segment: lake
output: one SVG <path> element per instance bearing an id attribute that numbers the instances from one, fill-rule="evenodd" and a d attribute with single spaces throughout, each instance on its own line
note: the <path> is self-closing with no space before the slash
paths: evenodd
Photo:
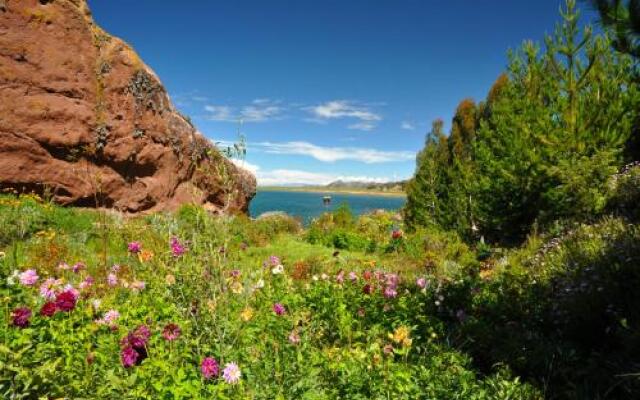
<path id="1" fill-rule="evenodd" d="M 392 210 L 398 210 L 405 204 L 406 196 L 391 196 L 364 194 L 305 192 L 269 190 L 259 190 L 250 205 L 250 213 L 252 217 L 256 217 L 266 212 L 281 211 L 293 216 L 300 217 L 305 223 L 325 212 L 335 209 L 345 201 L 356 216 L 379 209 Z M 332 197 L 330 206 L 323 206 L 323 198 L 326 194 Z"/>

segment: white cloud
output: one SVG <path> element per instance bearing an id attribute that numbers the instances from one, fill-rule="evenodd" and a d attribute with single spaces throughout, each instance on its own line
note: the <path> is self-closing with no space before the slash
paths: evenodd
<path id="1" fill-rule="evenodd" d="M 372 123 L 367 121 L 362 121 L 364 122 L 360 122 L 352 124 L 348 126 L 348 129 L 355 130 L 369 131 L 373 130 L 376 126 L 376 125 Z"/>
<path id="2" fill-rule="evenodd" d="M 383 120 L 381 116 L 375 113 L 365 106 L 351 101 L 343 100 L 335 100 L 304 109 L 312 114 L 312 118 L 307 120 L 314 122 L 324 122 L 327 120 L 348 118 L 360 120 L 360 122 L 350 125 L 348 129 L 358 129 L 367 131 L 372 130 L 375 126 L 375 122 Z"/>
<path id="3" fill-rule="evenodd" d="M 274 101 L 270 99 L 260 98 L 252 101 L 250 105 L 243 106 L 238 108 L 225 105 L 206 105 L 204 108 L 208 113 L 205 118 L 216 121 L 235 122 L 242 120 L 245 122 L 261 122 L 279 118 L 285 109 L 281 106 L 279 101 Z"/>
<path id="4" fill-rule="evenodd" d="M 382 183 L 389 182 L 390 178 L 382 177 L 354 176 L 348 176 L 320 173 L 299 170 L 279 169 L 269 171 L 258 171 L 257 176 L 258 186 L 285 186 L 308 185 L 325 185 L 338 180 L 347 181 L 369 182 Z"/>
<path id="5" fill-rule="evenodd" d="M 235 159 L 231 159 L 231 160 L 235 165 L 248 171 L 256 175 L 260 169 L 258 165 L 250 163 L 244 160 Z"/>
<path id="6" fill-rule="evenodd" d="M 324 162 L 333 162 L 345 160 L 356 161 L 369 164 L 407 161 L 415 159 L 415 152 L 407 151 L 386 151 L 368 148 L 350 147 L 324 147 L 315 145 L 307 142 L 295 141 L 275 143 L 273 142 L 250 143 L 250 147 L 255 147 L 254 150 L 263 151 L 271 154 L 294 155 L 300 155 L 309 156 Z"/>
<path id="7" fill-rule="evenodd" d="M 405 130 L 410 130 L 412 131 L 416 129 L 414 124 L 411 122 L 407 121 L 403 121 L 401 124 L 401 128 Z"/>

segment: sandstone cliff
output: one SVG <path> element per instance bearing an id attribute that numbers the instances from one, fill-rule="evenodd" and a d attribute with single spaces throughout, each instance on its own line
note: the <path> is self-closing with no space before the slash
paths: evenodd
<path id="1" fill-rule="evenodd" d="M 195 202 L 217 212 L 246 211 L 250 200 L 255 193 L 255 177 L 229 162 L 175 109 L 159 79 L 125 42 L 106 33 L 94 23 L 85 0 L 0 0 L 0 189 L 14 189 L 20 191 L 51 192 L 56 202 L 69 205 L 109 207 L 126 212 L 170 210 L 185 202 Z"/>

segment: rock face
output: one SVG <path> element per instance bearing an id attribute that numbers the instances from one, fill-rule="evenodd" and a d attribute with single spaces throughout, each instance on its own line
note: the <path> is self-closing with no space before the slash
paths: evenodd
<path id="1" fill-rule="evenodd" d="M 246 211 L 250 200 L 255 194 L 256 180 L 250 173 L 238 168 L 221 155 L 172 104 L 159 79 L 125 42 L 106 33 L 94 23 L 85 0 L 0 0 L 0 188 L 51 194 L 56 202 L 69 205 L 106 207 L 128 212 L 171 210 L 186 202 L 203 204 L 214 212 Z"/>

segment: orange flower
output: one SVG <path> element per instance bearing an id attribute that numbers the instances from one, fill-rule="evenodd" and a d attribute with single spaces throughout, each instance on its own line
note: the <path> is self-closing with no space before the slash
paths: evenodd
<path id="1" fill-rule="evenodd" d="M 145 262 L 149 261 L 153 258 L 154 254 L 154 253 L 148 250 L 142 250 L 139 254 L 139 259 L 141 262 Z"/>

